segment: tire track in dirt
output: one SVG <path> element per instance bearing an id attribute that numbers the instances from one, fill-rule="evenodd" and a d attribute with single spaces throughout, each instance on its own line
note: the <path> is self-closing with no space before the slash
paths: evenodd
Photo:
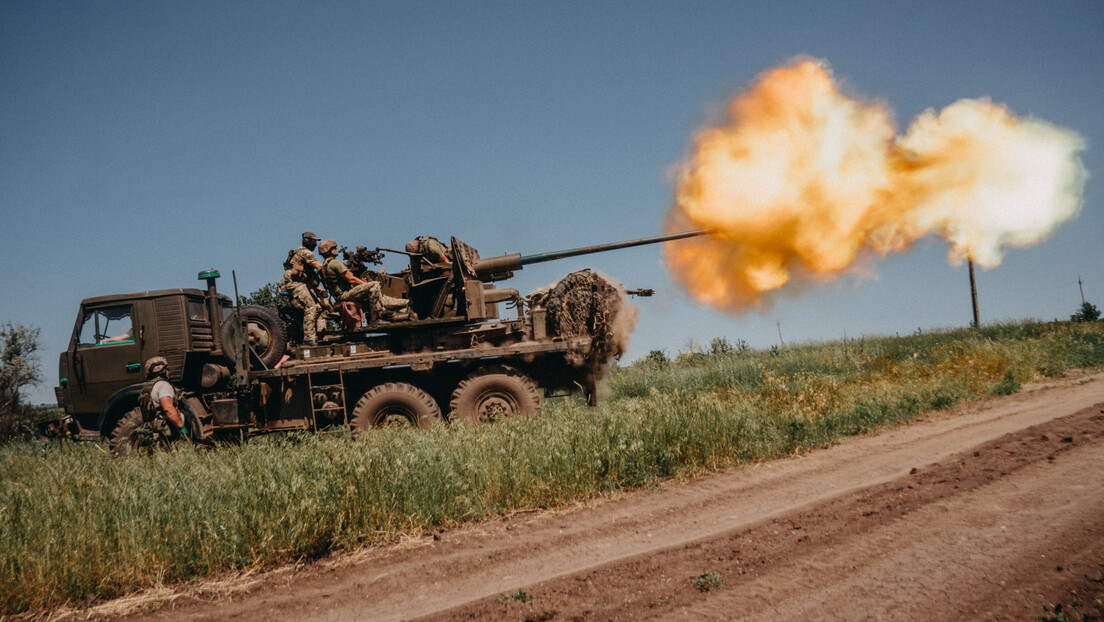
<path id="1" fill-rule="evenodd" d="M 1014 395 L 967 405 L 954 414 L 860 438 L 800 457 L 745 468 L 556 511 L 516 515 L 426 537 L 416 544 L 361 554 L 355 564 L 318 564 L 264 581 L 250 592 L 214 603 L 177 602 L 146 618 L 198 620 L 246 618 L 340 620 L 406 619 L 422 616 L 486 618 L 637 618 L 651 615 L 731 618 L 740 613 L 773 617 L 803 617 L 802 602 L 817 602 L 814 617 L 834 617 L 850 610 L 855 594 L 866 591 L 868 599 L 884 598 L 884 584 L 858 582 L 862 569 L 871 574 L 888 552 L 902 549 L 892 572 L 884 567 L 866 579 L 899 577 L 900 593 L 915 592 L 919 608 L 926 613 L 931 601 L 971 578 L 942 569 L 932 577 L 909 574 L 907 550 L 916 556 L 935 544 L 926 531 L 934 516 L 964 514 L 979 503 L 969 501 L 969 494 L 997 491 L 982 504 L 1008 514 L 997 501 L 1017 491 L 999 488 L 1000 473 L 1066 468 L 1095 475 L 1096 489 L 1102 488 L 1095 465 L 1097 443 L 1091 439 L 1064 443 L 1029 427 L 1059 425 L 1060 418 L 1099 427 L 1091 411 L 1070 415 L 1104 401 L 1104 379 L 1099 374 L 1034 385 Z M 1003 456 L 1000 449 L 978 449 L 1024 433 L 1022 442 L 1048 454 L 1031 458 Z M 702 595 L 688 585 L 690 575 L 719 571 L 728 582 L 722 589 Z M 534 604 L 493 602 L 498 595 L 521 590 L 534 595 Z M 984 562 L 1000 542 L 994 535 L 990 544 L 969 554 Z M 845 594 L 838 600 L 808 601 L 811 594 Z M 1051 514 L 1023 515 L 1023 525 L 1035 520 L 1057 520 Z M 911 549 L 896 546 L 911 535 L 924 545 Z M 952 469 L 939 481 L 928 481 L 941 469 Z M 907 597 L 893 611 L 911 611 Z M 984 525 L 994 513 L 972 517 Z M 759 569 L 784 569 L 772 577 Z M 1039 443 L 1027 442 L 1032 433 L 1040 437 Z M 1054 481 L 1043 489 L 1061 490 Z M 1005 581 L 1004 591 L 1018 589 Z M 973 610 L 984 610 L 985 598 Z"/>
<path id="2" fill-rule="evenodd" d="M 641 619 L 679 617 L 722 620 L 745 619 L 1038 619 L 1043 605 L 1055 601 L 1090 603 L 1104 587 L 1101 564 L 1104 560 L 1104 402 L 1070 416 L 1000 438 L 890 482 L 844 495 L 806 510 L 787 512 L 752 526 L 525 587 L 533 603 L 499 603 L 491 599 L 446 611 L 428 619 Z M 693 587 L 690 578 L 716 572 L 726 583 L 704 595 Z"/>

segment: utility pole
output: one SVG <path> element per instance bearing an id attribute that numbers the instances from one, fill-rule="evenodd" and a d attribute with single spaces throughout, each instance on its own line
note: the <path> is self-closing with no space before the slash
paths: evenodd
<path id="1" fill-rule="evenodd" d="M 780 327 L 780 320 L 776 320 L 776 325 L 778 329 L 778 332 L 780 340 L 780 347 L 785 348 Z"/>
<path id="2" fill-rule="evenodd" d="M 1083 289 L 1082 279 L 1081 278 L 1079 274 L 1078 280 L 1080 291 L 1082 301 L 1082 305 L 1083 307 L 1086 301 L 1085 300 Z"/>
<path id="3" fill-rule="evenodd" d="M 976 286 L 974 267 L 971 257 L 968 256 L 968 266 L 972 304 L 973 316 L 973 321 L 972 326 L 976 329 L 980 327 L 980 321 L 978 300 Z"/>

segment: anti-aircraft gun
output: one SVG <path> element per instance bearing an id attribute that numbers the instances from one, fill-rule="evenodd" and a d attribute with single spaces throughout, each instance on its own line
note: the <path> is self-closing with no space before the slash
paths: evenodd
<path id="1" fill-rule="evenodd" d="M 370 353 L 373 367 L 409 365 L 425 395 L 451 418 L 463 417 L 483 420 L 540 409 L 540 394 L 551 395 L 582 389 L 595 404 L 597 380 L 603 375 L 609 359 L 623 353 L 632 323 L 624 321 L 625 293 L 619 285 L 588 269 L 571 273 L 553 285 L 523 296 L 515 289 L 495 286 L 527 265 L 704 235 L 708 231 L 698 230 L 528 255 L 517 253 L 483 258 L 474 248 L 452 236 L 446 263 L 426 262 L 420 253 L 384 248 L 361 254 L 378 260 L 380 252 L 400 253 L 410 257 L 410 267 L 394 274 L 370 271 L 367 278 L 378 280 L 385 295 L 409 299 L 416 318 L 403 321 L 377 321 L 369 315 L 365 325 L 323 338 L 318 346 L 292 348 L 291 359 L 281 366 L 280 374 L 310 369 L 313 375 L 336 366 L 349 376 L 349 357 Z M 354 421 L 377 423 L 387 417 L 368 413 L 377 403 L 362 398 L 350 413 Z M 517 311 L 513 317 L 499 317 L 500 303 Z M 635 290 L 636 295 L 649 295 L 651 290 Z M 406 413 L 401 416 L 407 420 L 422 419 Z"/>
<path id="2" fill-rule="evenodd" d="M 525 265 L 702 235 L 707 231 L 692 231 L 531 255 L 511 254 L 482 259 L 473 247 L 451 237 L 451 262 L 426 263 L 418 253 L 409 253 L 412 268 L 393 274 L 367 271 L 387 295 L 409 299 L 416 316 L 398 321 L 370 320 L 354 328 L 325 335 L 316 346 L 288 344 L 286 322 L 266 307 L 244 306 L 231 312 L 230 301 L 215 290 L 216 270 L 200 272 L 208 289 L 162 290 L 85 299 L 67 352 L 61 356 L 58 402 L 73 418 L 80 433 L 111 435 L 113 448 L 125 448 L 141 441 L 123 422 L 142 417 L 135 407 L 140 384 L 140 362 L 155 354 L 169 359 L 172 381 L 181 389 L 187 426 L 200 440 L 215 434 L 240 434 L 349 425 L 356 430 L 395 424 L 427 425 L 438 419 L 482 421 L 541 411 L 543 398 L 582 391 L 595 404 L 597 383 L 609 359 L 622 353 L 630 324 L 621 287 L 589 269 L 573 272 L 551 286 L 522 297 L 516 289 L 495 287 Z M 137 330 L 129 341 L 100 340 L 99 334 L 113 331 L 120 322 Z M 352 253 L 370 263 L 389 248 Z M 517 312 L 500 318 L 498 306 L 503 304 Z"/>
<path id="3" fill-rule="evenodd" d="M 462 317 L 473 322 L 489 318 L 487 305 L 508 301 L 517 302 L 521 298 L 516 290 L 497 288 L 489 284 L 511 278 L 527 265 L 633 247 L 683 239 L 706 234 L 706 230 L 696 230 L 591 246 L 526 255 L 516 253 L 484 258 L 472 247 L 452 236 L 450 251 L 452 263 L 425 263 L 419 253 L 383 248 L 375 250 L 399 253 L 410 256 L 411 268 L 394 275 L 378 275 L 385 293 L 398 297 L 409 298 L 419 318 L 428 319 Z"/>

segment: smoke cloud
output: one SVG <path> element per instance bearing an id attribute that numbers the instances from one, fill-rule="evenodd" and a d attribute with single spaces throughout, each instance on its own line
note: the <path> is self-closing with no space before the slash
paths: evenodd
<path id="1" fill-rule="evenodd" d="M 983 268 L 998 266 L 1008 248 L 1035 245 L 1080 211 L 1086 172 L 1077 155 L 1087 146 L 1078 134 L 1040 120 L 1020 118 L 986 99 L 962 99 L 937 113 L 930 109 L 916 118 L 900 137 L 885 104 L 861 101 L 840 91 L 826 62 L 804 59 L 768 71 L 747 91 L 728 103 L 726 123 L 699 131 L 687 160 L 679 168 L 675 201 L 666 221 L 668 231 L 708 227 L 712 235 L 665 245 L 665 262 L 696 300 L 725 310 L 740 311 L 765 305 L 774 293 L 805 283 L 823 282 L 854 271 L 863 254 L 903 252 L 925 236 L 938 235 L 949 243 L 948 261 L 956 265 L 968 257 Z"/>

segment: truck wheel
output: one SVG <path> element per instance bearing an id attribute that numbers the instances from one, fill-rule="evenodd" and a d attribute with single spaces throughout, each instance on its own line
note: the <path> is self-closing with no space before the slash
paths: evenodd
<path id="1" fill-rule="evenodd" d="M 420 428 L 428 427 L 442 418 L 440 409 L 436 402 L 428 393 L 413 385 L 405 383 L 387 383 L 375 387 L 362 396 L 352 411 L 354 430 L 363 431 L 373 427 L 392 426 L 412 426 Z"/>
<path id="2" fill-rule="evenodd" d="M 111 455 L 119 457 L 137 454 L 141 451 L 143 436 L 141 428 L 145 424 L 140 408 L 133 408 L 121 417 L 110 434 L 109 445 Z"/>
<path id="3" fill-rule="evenodd" d="M 461 382 L 453 392 L 450 402 L 450 420 L 464 420 L 475 422 L 489 422 L 500 418 L 539 413 L 542 408 L 542 398 L 534 381 L 527 375 L 515 369 L 504 366 L 490 366 L 476 371 Z"/>
<path id="4" fill-rule="evenodd" d="M 245 325 L 245 337 L 251 349 L 263 365 L 270 368 L 278 362 L 285 353 L 287 344 L 287 330 L 285 324 L 276 313 L 267 308 L 258 306 L 243 306 L 223 322 L 222 335 L 224 347 L 235 361 L 240 357 L 242 344 L 239 340 L 237 326 L 239 314 Z"/>

